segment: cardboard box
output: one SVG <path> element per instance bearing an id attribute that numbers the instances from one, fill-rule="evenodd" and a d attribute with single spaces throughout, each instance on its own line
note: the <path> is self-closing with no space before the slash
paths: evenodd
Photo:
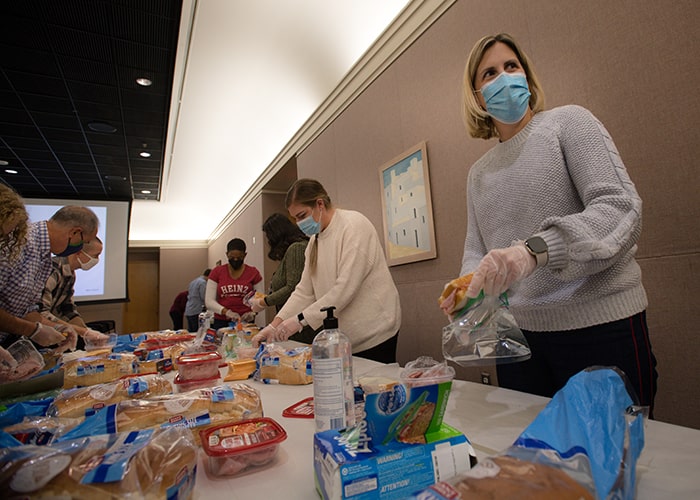
<path id="1" fill-rule="evenodd" d="M 426 436 L 441 429 L 444 414 L 452 384 L 451 380 L 440 383 L 416 386 L 398 383 L 386 391 L 364 395 L 364 413 L 363 417 L 367 423 L 367 433 L 374 444 L 388 445 L 392 442 L 413 443 L 426 443 Z"/>
<path id="2" fill-rule="evenodd" d="M 476 463 L 474 451 L 467 437 L 455 429 L 445 424 L 437 431 L 426 434 L 426 444 L 409 444 L 392 441 L 388 444 L 371 444 L 363 422 L 358 426 L 342 430 L 331 430 L 314 434 L 314 471 L 317 490 L 324 500 L 339 499 L 365 500 L 370 499 L 396 499 L 403 498 L 438 481 L 445 480 L 469 469 Z"/>

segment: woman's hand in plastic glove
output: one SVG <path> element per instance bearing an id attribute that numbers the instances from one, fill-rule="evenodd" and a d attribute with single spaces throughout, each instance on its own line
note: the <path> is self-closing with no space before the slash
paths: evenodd
<path id="1" fill-rule="evenodd" d="M 257 313 L 263 311 L 267 306 L 267 305 L 264 300 L 264 297 L 254 297 L 250 299 L 250 306 L 253 312 Z"/>
<path id="2" fill-rule="evenodd" d="M 257 348 L 261 343 L 268 343 L 286 340 L 287 339 L 281 338 L 281 332 L 274 326 L 271 324 L 264 328 L 257 334 L 251 339 L 252 346 Z"/>
<path id="3" fill-rule="evenodd" d="M 485 295 L 497 296 L 506 291 L 513 284 L 529 276 L 536 268 L 536 260 L 527 250 L 524 244 L 520 243 L 511 247 L 491 250 L 482 259 L 474 274 L 467 292 L 467 297 L 476 297 L 483 288 Z"/>
<path id="4" fill-rule="evenodd" d="M 255 321 L 255 312 L 250 312 L 244 313 L 241 317 L 241 321 L 244 323 L 254 323 Z"/>
<path id="5" fill-rule="evenodd" d="M 234 311 L 230 310 L 231 309 L 226 309 L 225 315 L 228 319 L 236 322 L 240 321 L 240 315 Z"/>
<path id="6" fill-rule="evenodd" d="M 61 344 L 66 340 L 66 335 L 60 332 L 56 329 L 48 325 L 42 323 L 38 323 L 38 330 L 31 337 L 32 341 L 44 347 Z"/>
<path id="7" fill-rule="evenodd" d="M 281 335 L 285 337 L 283 340 L 287 340 L 289 337 L 302 330 L 303 327 L 296 316 L 292 316 L 281 323 L 277 328 L 277 329 L 281 331 Z"/>

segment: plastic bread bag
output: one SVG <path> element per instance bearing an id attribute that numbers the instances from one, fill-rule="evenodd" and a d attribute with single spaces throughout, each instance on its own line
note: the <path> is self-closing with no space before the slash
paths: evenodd
<path id="1" fill-rule="evenodd" d="M 254 379 L 264 383 L 277 383 L 287 385 L 304 385 L 312 383 L 311 362 L 312 353 L 311 346 L 302 346 L 294 348 L 286 348 L 280 344 L 268 343 L 258 351 L 255 357 L 257 370 L 254 374 Z"/>
<path id="2" fill-rule="evenodd" d="M 190 428 L 197 428 L 229 421 L 236 421 L 264 416 L 259 391 L 244 383 L 230 383 L 208 388 L 202 388 L 176 394 L 154 396 L 144 399 L 126 399 L 107 406 L 88 417 L 80 424 L 57 440 L 61 441 L 99 434 L 107 434 L 159 427 L 179 426 Z"/>
<path id="3" fill-rule="evenodd" d="M 21 444 L 47 445 L 79 424 L 83 420 L 80 418 L 62 418 L 46 416 L 38 417 L 27 417 L 21 422 L 4 427 L 2 430 L 16 439 Z"/>
<path id="4" fill-rule="evenodd" d="M 48 415 L 60 417 L 81 418 L 88 416 L 108 405 L 127 399 L 140 399 L 172 393 L 172 384 L 161 375 L 153 374 L 128 377 L 114 381 L 91 386 L 69 389 L 65 389 L 54 398 L 47 411 Z"/>
<path id="5" fill-rule="evenodd" d="M 443 328 L 442 346 L 444 358 L 463 366 L 472 366 L 495 363 L 497 364 L 523 361 L 530 358 L 531 352 L 528 343 L 509 310 L 507 297 L 505 293 L 498 297 L 481 294 L 475 299 L 471 299 L 453 322 Z"/>
<path id="6" fill-rule="evenodd" d="M 624 374 L 616 368 L 591 367 L 572 377 L 510 447 L 497 456 L 481 461 L 476 468 L 444 483 L 439 483 L 417 494 L 414 498 L 429 500 L 480 498 L 540 498 L 547 494 L 549 498 L 631 499 L 635 498 L 636 464 L 644 445 L 644 421 L 648 408 L 638 406 L 635 393 L 630 389 Z"/>
<path id="7" fill-rule="evenodd" d="M 148 499 L 191 498 L 195 483 L 198 449 L 189 430 L 177 427 L 163 429 L 145 430 L 118 434 L 93 436 L 44 446 L 27 445 L 0 450 L 0 488 L 5 499 L 26 498 L 99 498 L 105 500 L 131 498 Z"/>

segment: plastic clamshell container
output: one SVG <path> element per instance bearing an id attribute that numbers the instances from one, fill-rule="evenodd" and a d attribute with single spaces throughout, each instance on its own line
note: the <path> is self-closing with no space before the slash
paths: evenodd
<path id="1" fill-rule="evenodd" d="M 45 366 L 44 358 L 34 346 L 32 342 L 27 339 L 23 338 L 16 341 L 7 348 L 7 351 L 15 360 L 18 364 L 13 368 L 5 367 L 11 370 L 10 380 L 22 380 L 33 376 L 40 372 Z"/>
<path id="2" fill-rule="evenodd" d="M 177 364 L 179 372 L 179 377 L 182 381 L 208 379 L 219 375 L 219 366 L 223 359 L 221 355 L 215 351 L 179 355 L 177 359 Z"/>
<path id="3" fill-rule="evenodd" d="M 173 382 L 175 388 L 175 392 L 178 393 L 191 391 L 197 389 L 212 387 L 221 384 L 221 378 L 217 370 L 217 372 L 215 376 L 203 379 L 182 380 L 180 373 L 176 376 Z"/>
<path id="4" fill-rule="evenodd" d="M 215 427 L 200 431 L 200 437 L 204 451 L 208 458 L 208 471 L 215 476 L 234 476 L 252 467 L 258 467 L 268 464 L 276 457 L 280 443 L 288 437 L 285 431 L 274 419 L 263 417 L 220 425 Z"/>
<path id="5" fill-rule="evenodd" d="M 100 349 L 112 349 L 117 343 L 118 333 L 111 333 L 107 334 L 107 338 L 101 341 L 97 341 L 88 339 L 84 339 L 85 343 L 85 351 L 89 351 L 88 352 Z"/>
<path id="6" fill-rule="evenodd" d="M 236 354 L 238 359 L 254 359 L 257 352 L 258 352 L 259 348 L 248 346 L 240 346 L 235 348 Z"/>

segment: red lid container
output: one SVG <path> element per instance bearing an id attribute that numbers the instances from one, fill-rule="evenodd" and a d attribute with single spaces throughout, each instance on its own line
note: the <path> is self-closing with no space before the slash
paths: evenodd
<path id="1" fill-rule="evenodd" d="M 191 380 L 198 380 L 211 378 L 219 375 L 219 365 L 223 359 L 221 355 L 215 351 L 179 355 L 177 359 L 180 379 L 184 381 Z"/>
<path id="2" fill-rule="evenodd" d="M 313 397 L 308 397 L 283 410 L 282 416 L 290 418 L 314 418 L 314 410 Z"/>
<path id="3" fill-rule="evenodd" d="M 192 390 L 210 387 L 213 387 L 220 384 L 221 378 L 218 373 L 215 376 L 204 379 L 200 379 L 182 380 L 179 373 L 175 378 L 173 382 L 175 386 L 176 393 L 187 392 Z"/>
<path id="4" fill-rule="evenodd" d="M 285 431 L 274 419 L 263 417 L 224 424 L 200 431 L 200 436 L 203 448 L 208 458 L 208 468 L 212 475 L 219 476 L 230 476 L 238 474 L 251 467 L 264 465 L 272 461 L 278 452 L 279 444 L 288 437 Z"/>

